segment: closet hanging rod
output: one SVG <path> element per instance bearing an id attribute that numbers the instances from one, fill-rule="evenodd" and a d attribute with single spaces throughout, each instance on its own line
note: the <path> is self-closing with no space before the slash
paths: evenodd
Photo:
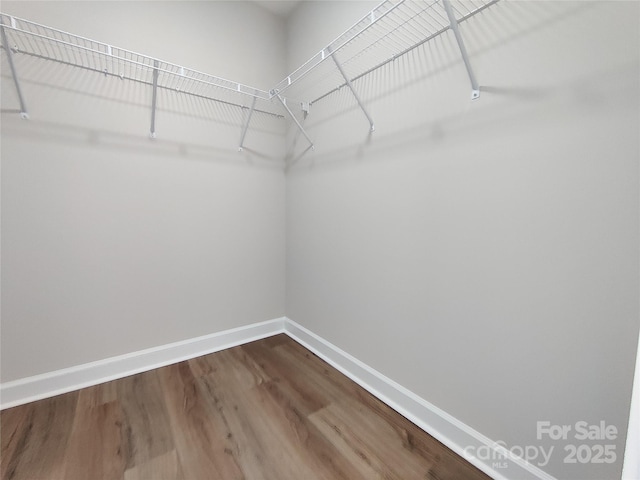
<path id="1" fill-rule="evenodd" d="M 180 88 L 179 86 L 196 84 L 210 86 L 239 94 L 266 100 L 272 98 L 267 91 L 205 73 L 151 57 L 46 26 L 20 18 L 0 13 L 0 17 L 5 29 L 14 33 L 11 39 L 15 42 L 22 39 L 22 45 L 8 46 L 16 53 L 26 53 L 53 61 L 84 68 L 88 66 L 84 61 L 94 64 L 90 69 L 99 70 L 96 66 L 96 57 L 101 59 L 103 63 L 101 70 L 131 80 L 140 80 L 131 74 L 151 73 L 156 69 L 163 76 L 165 81 L 173 81 L 174 89 L 189 94 L 188 87 Z M 128 70 L 129 75 L 124 75 L 123 70 Z M 117 72 L 114 66 L 120 67 Z M 158 61 L 158 67 L 153 66 Z"/>

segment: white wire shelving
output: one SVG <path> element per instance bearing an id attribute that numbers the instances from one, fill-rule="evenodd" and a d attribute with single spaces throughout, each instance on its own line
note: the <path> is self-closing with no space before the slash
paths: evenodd
<path id="1" fill-rule="evenodd" d="M 28 118 L 26 102 L 20 87 L 20 75 L 14 64 L 14 57 L 23 55 L 97 73 L 106 76 L 131 81 L 152 87 L 150 134 L 155 139 L 157 93 L 159 89 L 168 90 L 221 103 L 248 111 L 252 114 L 257 112 L 282 119 L 284 115 L 277 111 L 277 107 L 271 100 L 271 95 L 267 91 L 188 68 L 108 44 L 76 35 L 27 20 L 0 13 L 0 30 L 3 50 L 7 56 L 8 62 L 18 93 L 22 118 Z M 242 128 L 240 146 L 241 150 L 251 118 L 249 114 Z"/>
<path id="2" fill-rule="evenodd" d="M 332 59 L 337 57 L 349 80 L 353 82 L 431 40 L 451 28 L 451 23 L 448 17 L 442 0 L 386 0 L 380 4 L 275 86 L 272 90 L 282 93 L 289 91 L 289 95 L 296 97 L 307 97 L 312 104 L 347 84 Z M 458 23 L 462 23 L 500 0 L 452 0 L 450 3 Z M 302 82 L 310 73 L 314 74 L 313 81 Z M 324 79 L 323 83 L 318 83 L 318 79 Z M 313 90 L 309 89 L 313 83 Z"/>
<path id="3" fill-rule="evenodd" d="M 459 25 L 500 0 L 385 0 L 297 69 L 268 91 L 201 72 L 175 64 L 8 15 L 0 13 L 2 47 L 8 61 L 20 102 L 22 117 L 28 117 L 25 101 L 20 86 L 20 72 L 15 70 L 14 56 L 25 55 L 144 84 L 152 87 L 150 136 L 155 136 L 155 124 L 157 89 L 165 89 L 211 100 L 240 108 L 248 114 L 242 128 L 240 144 L 241 150 L 253 114 L 257 112 L 279 118 L 284 117 L 278 107 L 279 103 L 313 148 L 313 142 L 289 107 L 296 102 L 307 116 L 312 105 L 345 87 L 349 88 L 373 129 L 374 123 L 358 94 L 355 82 L 449 30 L 453 31 L 470 80 L 473 100 L 479 96 L 479 87 L 469 60 Z"/>
<path id="4" fill-rule="evenodd" d="M 299 102 L 306 116 L 311 106 L 345 87 L 349 88 L 367 119 L 373 132 L 375 123 L 359 96 L 355 82 L 361 79 L 448 31 L 453 30 L 471 84 L 471 99 L 477 99 L 480 95 L 480 89 L 471 65 L 459 25 L 498 2 L 500 0 L 385 0 L 292 73 L 279 82 L 271 91 L 272 95 L 284 95 Z M 313 149 L 313 143 L 298 123 L 299 130 L 307 137 Z"/>

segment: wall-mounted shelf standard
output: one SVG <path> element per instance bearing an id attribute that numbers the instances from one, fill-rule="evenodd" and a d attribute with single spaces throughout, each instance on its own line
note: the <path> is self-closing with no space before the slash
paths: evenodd
<path id="1" fill-rule="evenodd" d="M 373 130 L 374 122 L 358 92 L 356 82 L 362 78 L 449 30 L 453 32 L 469 77 L 473 100 L 479 97 L 480 89 L 469 59 L 459 24 L 494 4 L 500 0 L 385 0 L 292 73 L 268 91 L 235 82 L 184 67 L 4 14 L 0 14 L 0 30 L 2 42 L 18 94 L 22 116 L 27 117 L 26 103 L 20 87 L 19 75 L 13 60 L 16 55 L 27 55 L 145 84 L 152 88 L 150 134 L 155 137 L 155 120 L 158 89 L 166 89 L 235 106 L 248 113 L 241 128 L 239 150 L 242 150 L 253 113 L 258 112 L 282 118 L 282 114 L 274 109 L 280 104 L 310 144 L 308 150 L 314 148 L 312 140 L 288 105 L 299 104 L 306 117 L 311 106 L 344 87 L 348 87 Z"/>

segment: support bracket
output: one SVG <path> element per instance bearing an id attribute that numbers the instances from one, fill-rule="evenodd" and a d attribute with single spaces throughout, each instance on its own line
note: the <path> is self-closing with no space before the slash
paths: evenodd
<path id="1" fill-rule="evenodd" d="M 242 153 L 244 142 L 244 140 L 248 129 L 251 118 L 255 109 L 257 98 L 258 97 L 254 96 L 253 99 L 245 124 L 243 126 L 239 143 L 238 151 Z"/>
<path id="2" fill-rule="evenodd" d="M 8 62 L 11 72 L 20 105 L 20 114 L 23 119 L 28 119 L 29 115 L 27 111 L 26 105 L 22 91 L 14 61 L 12 48 L 9 46 L 4 25 L 0 20 L 0 36 L 2 45 L 7 55 Z"/>
<path id="3" fill-rule="evenodd" d="M 285 100 L 281 96 L 277 90 L 271 90 L 271 94 L 277 98 L 288 113 L 297 126 L 299 130 L 305 137 L 309 143 L 312 150 L 315 148 L 313 142 L 306 132 L 303 127 L 293 113 L 286 104 Z"/>
<path id="4" fill-rule="evenodd" d="M 296 146 L 301 133 L 300 130 L 297 130 L 293 139 L 292 144 L 290 148 L 290 152 L 286 154 L 286 159 L 290 159 Z M 310 104 L 307 102 L 302 102 L 301 105 L 303 116 L 303 118 L 301 123 L 304 127 L 304 123 L 309 113 L 310 109 Z M 308 146 L 299 156 L 298 154 L 298 159 L 305 155 L 309 150 L 313 148 L 313 145 Z"/>
<path id="5" fill-rule="evenodd" d="M 331 47 L 327 47 L 327 49 L 346 83 L 346 84 L 351 91 L 357 102 L 367 119 L 370 125 L 370 131 L 374 133 L 375 129 L 373 120 L 365 108 L 360 98 L 351 81 L 346 74 L 342 66 L 336 57 L 335 52 L 331 51 Z"/>
<path id="6" fill-rule="evenodd" d="M 450 23 L 450 27 L 454 33 L 460 51 L 468 74 L 472 89 L 471 99 L 477 99 L 480 95 L 480 88 L 472 68 L 464 42 L 460 31 L 459 26 L 452 7 L 449 0 L 442 0 L 442 3 Z"/>
<path id="7" fill-rule="evenodd" d="M 158 66 L 158 61 L 154 59 L 153 80 L 152 102 L 151 109 L 151 115 L 150 138 L 156 138 L 155 124 L 156 116 L 157 95 L 158 79 L 159 75 Z"/>

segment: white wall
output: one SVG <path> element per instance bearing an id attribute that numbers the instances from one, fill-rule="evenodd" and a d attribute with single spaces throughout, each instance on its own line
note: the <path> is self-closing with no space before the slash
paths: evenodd
<path id="1" fill-rule="evenodd" d="M 620 478 L 638 328 L 638 282 L 639 36 L 639 8 L 636 2 L 502 2 L 461 26 L 483 91 L 480 99 L 471 103 L 469 84 L 451 32 L 356 83 L 376 123 L 376 132 L 369 139 L 367 122 L 346 89 L 313 105 L 306 126 L 317 147 L 291 168 L 287 180 L 287 315 L 492 439 L 513 446 L 555 447 L 547 472 L 564 479 Z M 308 2 L 297 9 L 289 27 L 290 60 L 294 63 L 319 51 L 318 38 L 326 43 L 335 37 L 334 25 L 370 9 L 370 3 Z M 536 439 L 537 421 L 574 425 L 580 420 L 617 426 L 615 464 L 564 464 L 566 444 L 579 442 Z"/>
<path id="2" fill-rule="evenodd" d="M 16 58 L 31 120 L 22 122 L 14 112 L 2 114 L 2 382 L 283 316 L 284 312 L 284 173 L 281 165 L 283 121 L 257 116 L 243 153 L 237 153 L 242 117 L 239 110 L 165 91 L 158 93 L 157 140 L 149 140 L 151 88 L 77 69 L 45 64 L 18 54 Z M 284 60 L 270 54 L 273 46 L 284 48 L 283 21 L 249 2 L 2 2 L 3 12 L 255 86 L 267 88 L 284 74 Z M 18 107 L 11 80 L 2 78 L 2 110 Z M 3 62 L 3 76 L 10 73 Z"/>

